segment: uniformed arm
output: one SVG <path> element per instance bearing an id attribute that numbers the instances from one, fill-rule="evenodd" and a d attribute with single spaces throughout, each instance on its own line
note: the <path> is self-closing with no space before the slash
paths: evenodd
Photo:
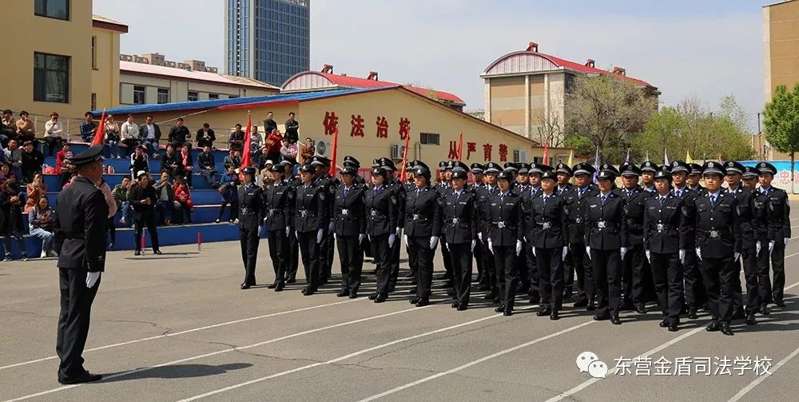
<path id="1" fill-rule="evenodd" d="M 688 215 L 684 213 L 686 209 L 685 203 L 691 198 L 684 199 L 680 199 L 679 208 L 680 213 L 679 218 L 679 226 L 678 228 L 679 238 L 678 242 L 679 246 L 679 250 L 684 250 L 688 249 L 689 245 L 690 237 L 689 238 L 690 230 L 690 219 Z"/>
<path id="2" fill-rule="evenodd" d="M 397 197 L 396 193 L 392 192 L 388 195 L 388 230 L 393 233 L 394 229 L 402 224 L 398 222 L 403 220 L 402 212 L 399 207 L 399 201 Z"/>
<path id="3" fill-rule="evenodd" d="M 476 193 L 472 192 L 472 198 L 471 207 L 468 212 L 469 215 L 471 231 L 470 235 L 472 240 L 476 240 L 478 231 L 479 231 L 478 227 L 479 223 L 478 209 L 476 204 L 477 202 L 477 197 Z"/>
<path id="4" fill-rule="evenodd" d="M 560 198 L 561 201 L 560 206 L 561 210 L 560 217 L 560 221 L 562 237 L 565 246 L 569 244 L 568 230 L 569 224 L 568 207 L 564 198 Z"/>
<path id="5" fill-rule="evenodd" d="M 517 241 L 524 241 L 525 233 L 523 229 L 524 225 L 524 218 L 522 205 L 523 199 L 519 196 L 520 200 L 518 206 L 515 211 L 515 215 L 514 218 L 516 222 L 520 222 L 517 228 Z"/>
<path id="6" fill-rule="evenodd" d="M 327 187 L 317 187 L 317 190 L 319 193 L 316 199 L 317 201 L 316 209 L 317 211 L 317 216 L 319 216 L 319 225 L 318 229 L 326 230 L 328 226 L 330 218 L 330 205 L 331 201 L 329 197 L 329 191 Z"/>
<path id="7" fill-rule="evenodd" d="M 267 211 L 265 199 L 265 193 L 262 188 L 258 187 L 257 191 L 257 195 L 258 215 L 258 223 L 260 227 L 262 225 L 267 215 L 266 211 Z"/>
<path id="8" fill-rule="evenodd" d="M 296 194 L 295 189 L 291 186 L 287 186 L 285 195 L 287 198 L 285 203 L 283 207 L 285 223 L 289 229 L 290 227 L 293 232 L 295 225 L 295 216 L 294 211 L 296 207 Z"/>
<path id="9" fill-rule="evenodd" d="M 436 192 L 433 192 L 434 196 L 433 209 L 433 216 L 431 237 L 440 237 L 442 228 L 442 210 L 440 205 L 438 201 L 440 195 Z"/>
<path id="10" fill-rule="evenodd" d="M 366 234 L 367 224 L 366 223 L 367 218 L 365 204 L 365 187 L 360 186 L 357 194 L 358 200 L 353 204 L 358 206 L 354 212 L 356 213 L 359 224 L 358 234 Z"/>
<path id="11" fill-rule="evenodd" d="M 783 225 L 784 228 L 783 233 L 784 238 L 787 239 L 791 238 L 790 210 L 789 200 L 786 192 L 785 194 L 784 192 L 785 202 L 784 208 Z"/>
<path id="12" fill-rule="evenodd" d="M 644 250 L 648 250 L 649 246 L 648 244 L 648 240 L 651 236 L 649 226 L 648 208 L 647 203 L 648 205 L 648 200 L 644 200 L 643 216 L 642 223 L 642 242 Z M 682 214 L 681 210 L 680 212 L 681 216 Z"/>
<path id="13" fill-rule="evenodd" d="M 394 227 L 404 228 L 404 219 L 402 219 L 406 206 L 406 201 L 407 195 L 405 191 L 405 187 L 400 184 L 397 189 L 397 217 L 396 222 Z M 364 231 L 360 233 L 365 233 Z"/>
<path id="14" fill-rule="evenodd" d="M 621 210 L 620 229 L 620 235 L 621 247 L 624 248 L 629 247 L 630 244 L 627 221 L 627 212 L 630 208 L 634 208 L 635 206 L 632 202 L 628 203 L 623 197 L 619 196 L 622 206 Z"/>
<path id="15" fill-rule="evenodd" d="M 84 226 L 84 235 L 86 242 L 86 267 L 88 272 L 103 272 L 105 259 L 106 245 L 106 227 L 108 210 L 108 206 L 101 191 L 94 191 L 87 199 L 84 207 L 85 213 Z"/>
<path id="16" fill-rule="evenodd" d="M 589 208 L 586 207 L 588 200 L 584 200 L 581 204 L 579 208 L 576 212 L 582 219 L 584 243 L 587 247 L 590 243 L 590 235 L 592 231 L 590 225 L 589 227 L 588 212 Z"/>
<path id="17" fill-rule="evenodd" d="M 738 201 L 736 197 L 733 197 L 732 204 L 732 215 L 733 223 L 731 226 L 732 234 L 734 241 L 734 253 L 740 253 L 742 249 L 742 243 L 743 241 L 742 236 L 744 233 L 742 230 L 742 223 L 744 219 L 740 213 Z"/>

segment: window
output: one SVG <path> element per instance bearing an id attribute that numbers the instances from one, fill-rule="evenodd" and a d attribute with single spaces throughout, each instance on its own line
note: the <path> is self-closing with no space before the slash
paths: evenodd
<path id="1" fill-rule="evenodd" d="M 50 102 L 69 103 L 69 76 L 70 57 L 35 52 L 34 55 L 34 101 Z"/>
<path id="2" fill-rule="evenodd" d="M 96 36 L 92 36 L 91 41 L 91 63 L 92 67 L 94 70 L 98 70 L 97 63 L 97 38 Z"/>
<path id="3" fill-rule="evenodd" d="M 421 144 L 432 145 L 440 145 L 440 135 L 435 133 L 420 133 L 420 142 Z"/>
<path id="4" fill-rule="evenodd" d="M 209 99 L 219 99 L 219 94 L 214 93 L 210 93 L 209 95 Z"/>
<path id="5" fill-rule="evenodd" d="M 170 94 L 169 89 L 165 88 L 158 88 L 157 93 L 157 103 L 160 104 L 169 103 L 170 101 Z"/>
<path id="6" fill-rule="evenodd" d="M 145 102 L 145 87 L 143 86 L 134 86 L 133 89 L 133 103 L 136 104 L 144 104 Z"/>
<path id="7" fill-rule="evenodd" d="M 35 0 L 34 9 L 35 15 L 39 16 L 65 20 L 69 20 L 69 0 Z"/>
<path id="8" fill-rule="evenodd" d="M 189 91 L 187 97 L 188 101 L 198 101 L 199 97 L 197 92 L 195 91 Z"/>

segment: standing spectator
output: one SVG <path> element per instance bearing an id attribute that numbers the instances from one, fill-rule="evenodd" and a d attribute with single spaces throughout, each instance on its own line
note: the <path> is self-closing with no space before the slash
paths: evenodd
<path id="1" fill-rule="evenodd" d="M 279 163 L 281 156 L 281 152 L 283 137 L 277 130 L 272 130 L 274 131 L 267 132 L 267 136 L 264 143 L 264 150 L 263 154 L 266 158 Z"/>
<path id="2" fill-rule="evenodd" d="M 128 115 L 126 122 L 122 124 L 121 129 L 121 142 L 126 145 L 128 151 L 128 155 L 132 154 L 138 143 L 140 132 L 139 126 L 135 123 L 132 115 Z M 118 154 L 117 156 L 118 160 L 120 157 Z"/>
<path id="3" fill-rule="evenodd" d="M 130 165 L 129 169 L 131 173 L 131 178 L 135 177 L 135 174 L 140 171 L 144 171 L 150 173 L 149 159 L 145 151 L 144 146 L 140 145 L 136 149 L 130 158 Z"/>
<path id="4" fill-rule="evenodd" d="M 93 114 L 90 112 L 86 112 L 84 115 L 85 120 L 81 123 L 80 130 L 81 139 L 86 143 L 90 143 L 94 140 L 95 131 L 97 127 L 93 120 Z"/>
<path id="5" fill-rule="evenodd" d="M 118 211 L 121 211 L 120 224 L 127 227 L 130 222 L 130 214 L 131 210 L 128 198 L 128 194 L 131 184 L 131 178 L 127 176 L 123 178 L 121 183 L 114 187 L 112 194 L 117 205 Z"/>
<path id="6" fill-rule="evenodd" d="M 55 251 L 53 245 L 55 219 L 54 212 L 49 205 L 49 200 L 45 197 L 41 197 L 35 207 L 28 212 L 29 231 L 32 237 L 42 240 L 42 248 L 40 258 L 48 257 L 54 255 Z"/>
<path id="7" fill-rule="evenodd" d="M 245 133 L 242 130 L 241 124 L 236 124 L 234 131 L 230 133 L 228 141 L 229 145 L 229 150 L 231 151 L 236 150 L 241 151 L 243 146 L 244 138 Z"/>
<path id="8" fill-rule="evenodd" d="M 180 163 L 178 154 L 175 151 L 174 145 L 170 143 L 171 144 L 167 144 L 166 152 L 161 162 L 161 172 L 167 172 L 170 177 L 174 177 L 178 172 Z"/>
<path id="9" fill-rule="evenodd" d="M 159 180 L 153 186 L 156 195 L 157 207 L 159 214 L 159 224 L 168 225 L 166 226 L 171 226 L 174 206 L 174 192 L 170 181 L 170 177 L 167 172 L 162 172 Z"/>
<path id="10" fill-rule="evenodd" d="M 16 130 L 16 124 L 11 110 L 7 109 L 2 112 L 2 117 L 0 120 L 0 144 L 4 147 L 7 145 L 10 139 L 14 139 L 17 137 Z"/>
<path id="11" fill-rule="evenodd" d="M 266 134 L 269 134 L 278 129 L 277 124 L 273 118 L 273 111 L 272 113 L 271 111 L 267 113 L 267 117 L 264 121 L 264 129 Z"/>
<path id="12" fill-rule="evenodd" d="M 120 129 L 117 123 L 114 121 L 113 116 L 109 114 L 107 117 L 105 125 L 104 137 L 105 144 L 109 146 L 110 157 L 112 158 L 121 159 L 121 155 L 119 150 L 120 134 Z"/>
<path id="13" fill-rule="evenodd" d="M 301 165 L 308 163 L 315 153 L 315 144 L 314 140 L 307 136 L 304 143 L 300 145 L 299 150 L 299 154 L 297 162 Z"/>
<path id="14" fill-rule="evenodd" d="M 298 143 L 296 142 L 293 143 L 288 140 L 288 138 L 283 138 L 282 143 L 280 150 L 280 154 L 283 160 L 291 162 L 293 164 L 297 163 L 298 149 Z"/>
<path id="15" fill-rule="evenodd" d="M 238 195 L 239 176 L 235 171 L 235 169 L 229 169 L 222 178 L 222 184 L 218 189 L 218 190 L 222 196 L 223 200 L 219 210 L 218 217 L 215 222 L 218 223 L 222 220 L 224 212 L 226 206 L 230 206 L 230 210 L 229 223 L 238 223 L 238 210 L 239 212 Z"/>
<path id="16" fill-rule="evenodd" d="M 176 121 L 176 125 L 170 129 L 168 136 L 169 143 L 171 143 L 174 147 L 179 149 L 188 141 L 190 147 L 190 141 L 191 135 L 187 127 L 184 126 L 184 121 L 182 117 L 179 117 Z"/>
<path id="17" fill-rule="evenodd" d="M 254 126 L 250 135 L 250 150 L 249 148 L 251 165 L 253 164 L 257 164 L 259 160 L 262 146 L 263 146 L 263 143 L 261 135 L 258 130 L 257 126 Z"/>
<path id="18" fill-rule="evenodd" d="M 46 198 L 47 188 L 46 184 L 44 182 L 43 177 L 41 173 L 37 173 L 34 177 L 32 182 L 26 185 L 26 194 L 27 198 L 23 212 L 27 214 L 28 212 L 36 206 L 41 198 Z"/>
<path id="19" fill-rule="evenodd" d="M 19 143 L 23 143 L 26 141 L 35 141 L 35 127 L 34 122 L 30 119 L 28 111 L 20 111 L 19 118 L 16 123 L 17 135 L 17 139 Z"/>
<path id="20" fill-rule="evenodd" d="M 299 122 L 295 118 L 295 113 L 290 111 L 289 117 L 285 124 L 286 137 L 288 137 L 290 142 L 294 143 L 298 141 L 299 136 L 298 132 L 299 126 Z"/>
<path id="21" fill-rule="evenodd" d="M 20 248 L 23 260 L 28 261 L 26 246 L 24 239 L 25 229 L 23 225 L 22 213 L 23 208 L 22 194 L 16 176 L 10 175 L 0 186 L 0 237 L 3 237 L 3 242 L 5 254 L 4 261 L 11 261 L 12 257 L 12 240 L 16 240 Z"/>
<path id="22" fill-rule="evenodd" d="M 59 120 L 59 113 L 54 112 L 50 114 L 50 119 L 45 124 L 44 142 L 47 150 L 46 156 L 53 156 L 58 148 L 60 149 L 64 140 L 63 136 L 66 134 L 60 121 Z"/>
<path id="23" fill-rule="evenodd" d="M 114 218 L 118 210 L 118 207 L 110 187 L 106 181 L 104 179 L 98 187 L 101 191 L 104 197 L 104 199 L 108 207 L 107 222 L 106 226 L 109 242 L 105 245 L 108 250 L 112 249 L 116 239 Z"/>
<path id="24" fill-rule="evenodd" d="M 157 199 L 156 192 L 150 182 L 150 175 L 146 172 L 138 172 L 137 175 L 138 182 L 130 188 L 128 198 L 134 210 L 135 255 L 140 255 L 142 250 L 142 237 L 144 227 L 147 227 L 150 236 L 154 254 L 162 254 L 159 247 L 156 224 L 155 207 Z"/>
<path id="25" fill-rule="evenodd" d="M 174 209 L 175 223 L 182 224 L 191 223 L 191 213 L 193 205 L 190 190 L 182 176 L 179 176 L 175 178 L 175 183 L 173 187 L 174 199 Z"/>
<path id="26" fill-rule="evenodd" d="M 67 141 L 63 145 L 61 150 L 56 154 L 55 171 L 56 175 L 60 176 L 60 188 L 63 188 L 64 186 L 69 180 L 72 174 L 72 169 L 69 160 L 74 155 L 70 149 L 70 145 Z"/>
<path id="27" fill-rule="evenodd" d="M 10 168 L 11 172 L 19 178 L 22 177 L 22 150 L 18 147 L 18 143 L 16 139 L 11 139 L 8 143 L 8 147 L 4 150 L 6 163 L 10 164 Z"/>
<path id="28" fill-rule="evenodd" d="M 192 187 L 192 181 L 193 163 L 189 146 L 188 144 L 184 144 L 180 150 L 179 161 L 179 167 L 177 176 L 185 178 L 190 188 Z"/>
<path id="29" fill-rule="evenodd" d="M 198 147 L 203 147 L 207 146 L 213 149 L 213 144 L 216 138 L 214 130 L 210 128 L 209 123 L 204 123 L 201 129 L 197 131 L 196 138 Z"/>
<path id="30" fill-rule="evenodd" d="M 39 150 L 35 149 L 32 141 L 26 141 L 23 147 L 23 151 L 21 155 L 22 165 L 22 175 L 24 184 L 32 181 L 34 174 L 41 173 L 44 157 Z"/>
<path id="31" fill-rule="evenodd" d="M 200 174 L 212 188 L 217 188 L 218 185 L 217 174 L 215 167 L 215 160 L 210 146 L 205 146 L 202 151 L 198 156 L 198 165 L 200 170 Z"/>
<path id="32" fill-rule="evenodd" d="M 144 125 L 140 126 L 140 130 L 139 137 L 142 143 L 146 145 L 149 156 L 158 159 L 159 142 L 161 137 L 160 127 L 153 120 L 152 116 L 148 114 Z"/>
<path id="33" fill-rule="evenodd" d="M 224 165 L 225 169 L 229 174 L 233 170 L 239 168 L 242 162 L 240 154 L 238 150 L 231 150 L 228 156 L 224 160 Z"/>

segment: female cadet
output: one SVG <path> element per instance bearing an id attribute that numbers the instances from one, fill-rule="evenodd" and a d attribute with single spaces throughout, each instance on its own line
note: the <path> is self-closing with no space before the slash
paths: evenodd
<path id="1" fill-rule="evenodd" d="M 376 267 L 376 292 L 368 297 L 376 303 L 382 303 L 387 299 L 390 278 L 389 251 L 397 240 L 394 230 L 396 228 L 398 201 L 393 191 L 389 191 L 385 184 L 387 173 L 385 169 L 377 167 L 372 170 L 372 187 L 365 192 L 364 201 L 366 216 L 366 230 L 372 249 L 372 254 Z"/>

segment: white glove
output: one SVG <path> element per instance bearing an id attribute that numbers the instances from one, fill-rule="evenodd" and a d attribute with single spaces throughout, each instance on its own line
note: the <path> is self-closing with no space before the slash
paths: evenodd
<path id="1" fill-rule="evenodd" d="M 586 246 L 585 249 L 586 254 L 588 259 L 591 260 L 590 246 Z"/>
<path id="2" fill-rule="evenodd" d="M 432 236 L 430 239 L 430 249 L 433 250 L 436 248 L 439 240 L 439 237 L 437 236 Z"/>
<path id="3" fill-rule="evenodd" d="M 787 237 L 785 238 L 784 239 L 784 245 L 787 245 L 790 240 L 791 239 Z"/>
<path id="4" fill-rule="evenodd" d="M 100 279 L 101 273 L 102 272 L 88 272 L 86 278 L 86 287 L 90 289 L 94 287 L 99 279 Z"/>
<path id="5" fill-rule="evenodd" d="M 678 252 L 679 260 L 681 264 L 684 264 L 685 262 L 686 251 L 684 249 L 680 249 Z"/>
<path id="6" fill-rule="evenodd" d="M 269 220 L 267 219 L 269 218 L 265 217 L 262 222 L 265 223 Z"/>
<path id="7" fill-rule="evenodd" d="M 388 237 L 388 244 L 389 248 L 392 248 L 394 243 L 396 240 L 396 236 L 394 233 L 390 233 Z"/>
<path id="8" fill-rule="evenodd" d="M 651 265 L 651 252 L 649 250 L 645 250 L 645 255 L 647 260 Z"/>
<path id="9" fill-rule="evenodd" d="M 472 240 L 471 243 L 471 250 L 473 253 L 476 246 L 476 240 Z"/>
<path id="10" fill-rule="evenodd" d="M 769 241 L 768 248 L 770 253 L 772 252 L 775 244 L 775 241 L 771 240 L 773 241 Z"/>
<path id="11" fill-rule="evenodd" d="M 444 248 L 445 247 L 447 251 L 450 251 L 450 248 L 448 243 L 446 241 L 444 244 Z"/>
<path id="12" fill-rule="evenodd" d="M 492 241 L 489 237 L 488 242 L 488 247 L 491 254 L 493 255 L 494 253 Z"/>
<path id="13" fill-rule="evenodd" d="M 369 235 L 371 234 L 367 235 L 367 237 L 371 243 L 371 235 Z"/>
<path id="14" fill-rule="evenodd" d="M 290 227 L 286 227 L 285 231 L 286 237 L 289 237 L 290 233 Z"/>
<path id="15" fill-rule="evenodd" d="M 297 231 L 293 232 L 295 233 L 295 238 L 298 239 L 299 239 L 300 235 L 299 237 L 299 232 Z"/>
<path id="16" fill-rule="evenodd" d="M 395 230 L 395 235 L 399 237 L 402 232 L 402 229 L 399 227 L 398 226 Z"/>
<path id="17" fill-rule="evenodd" d="M 621 247 L 620 250 L 621 259 L 623 260 L 625 256 L 627 253 L 628 249 L 625 247 Z"/>
<path id="18" fill-rule="evenodd" d="M 762 242 L 758 241 L 756 243 L 756 254 L 759 255 L 762 248 L 761 243 Z"/>
<path id="19" fill-rule="evenodd" d="M 409 244 L 409 243 L 407 234 L 403 234 L 403 240 L 406 246 L 407 248 Z"/>
<path id="20" fill-rule="evenodd" d="M 331 221 L 329 224 L 328 229 L 329 232 L 333 232 L 335 229 L 335 222 Z"/>
<path id="21" fill-rule="evenodd" d="M 739 252 L 735 252 L 734 255 L 734 260 L 736 263 L 739 259 L 741 255 L 741 253 Z"/>
<path id="22" fill-rule="evenodd" d="M 532 254 L 535 256 L 537 256 L 536 251 L 536 247 L 534 246 L 532 246 Z"/>
<path id="23" fill-rule="evenodd" d="M 483 241 L 483 236 L 482 232 L 478 232 L 477 234 L 478 238 L 482 243 Z"/>
<path id="24" fill-rule="evenodd" d="M 565 260 L 567 256 L 569 251 L 568 246 L 563 246 L 562 251 L 562 259 Z"/>
<path id="25" fill-rule="evenodd" d="M 521 240 L 517 240 L 515 249 L 517 257 L 518 256 L 520 256 L 523 247 L 523 243 Z"/>
<path id="26" fill-rule="evenodd" d="M 362 244 L 363 241 L 366 236 L 365 234 L 360 234 L 359 233 L 358 238 L 359 245 Z"/>
<path id="27" fill-rule="evenodd" d="M 527 238 L 528 237 L 524 236 L 523 237 L 524 242 L 528 242 Z"/>
<path id="28" fill-rule="evenodd" d="M 322 228 L 318 229 L 316 239 L 316 243 L 319 244 L 321 243 L 324 236 L 324 229 L 320 229 Z"/>
<path id="29" fill-rule="evenodd" d="M 700 261 L 702 260 L 701 249 L 702 248 L 697 247 L 695 251 L 697 256 Z"/>

